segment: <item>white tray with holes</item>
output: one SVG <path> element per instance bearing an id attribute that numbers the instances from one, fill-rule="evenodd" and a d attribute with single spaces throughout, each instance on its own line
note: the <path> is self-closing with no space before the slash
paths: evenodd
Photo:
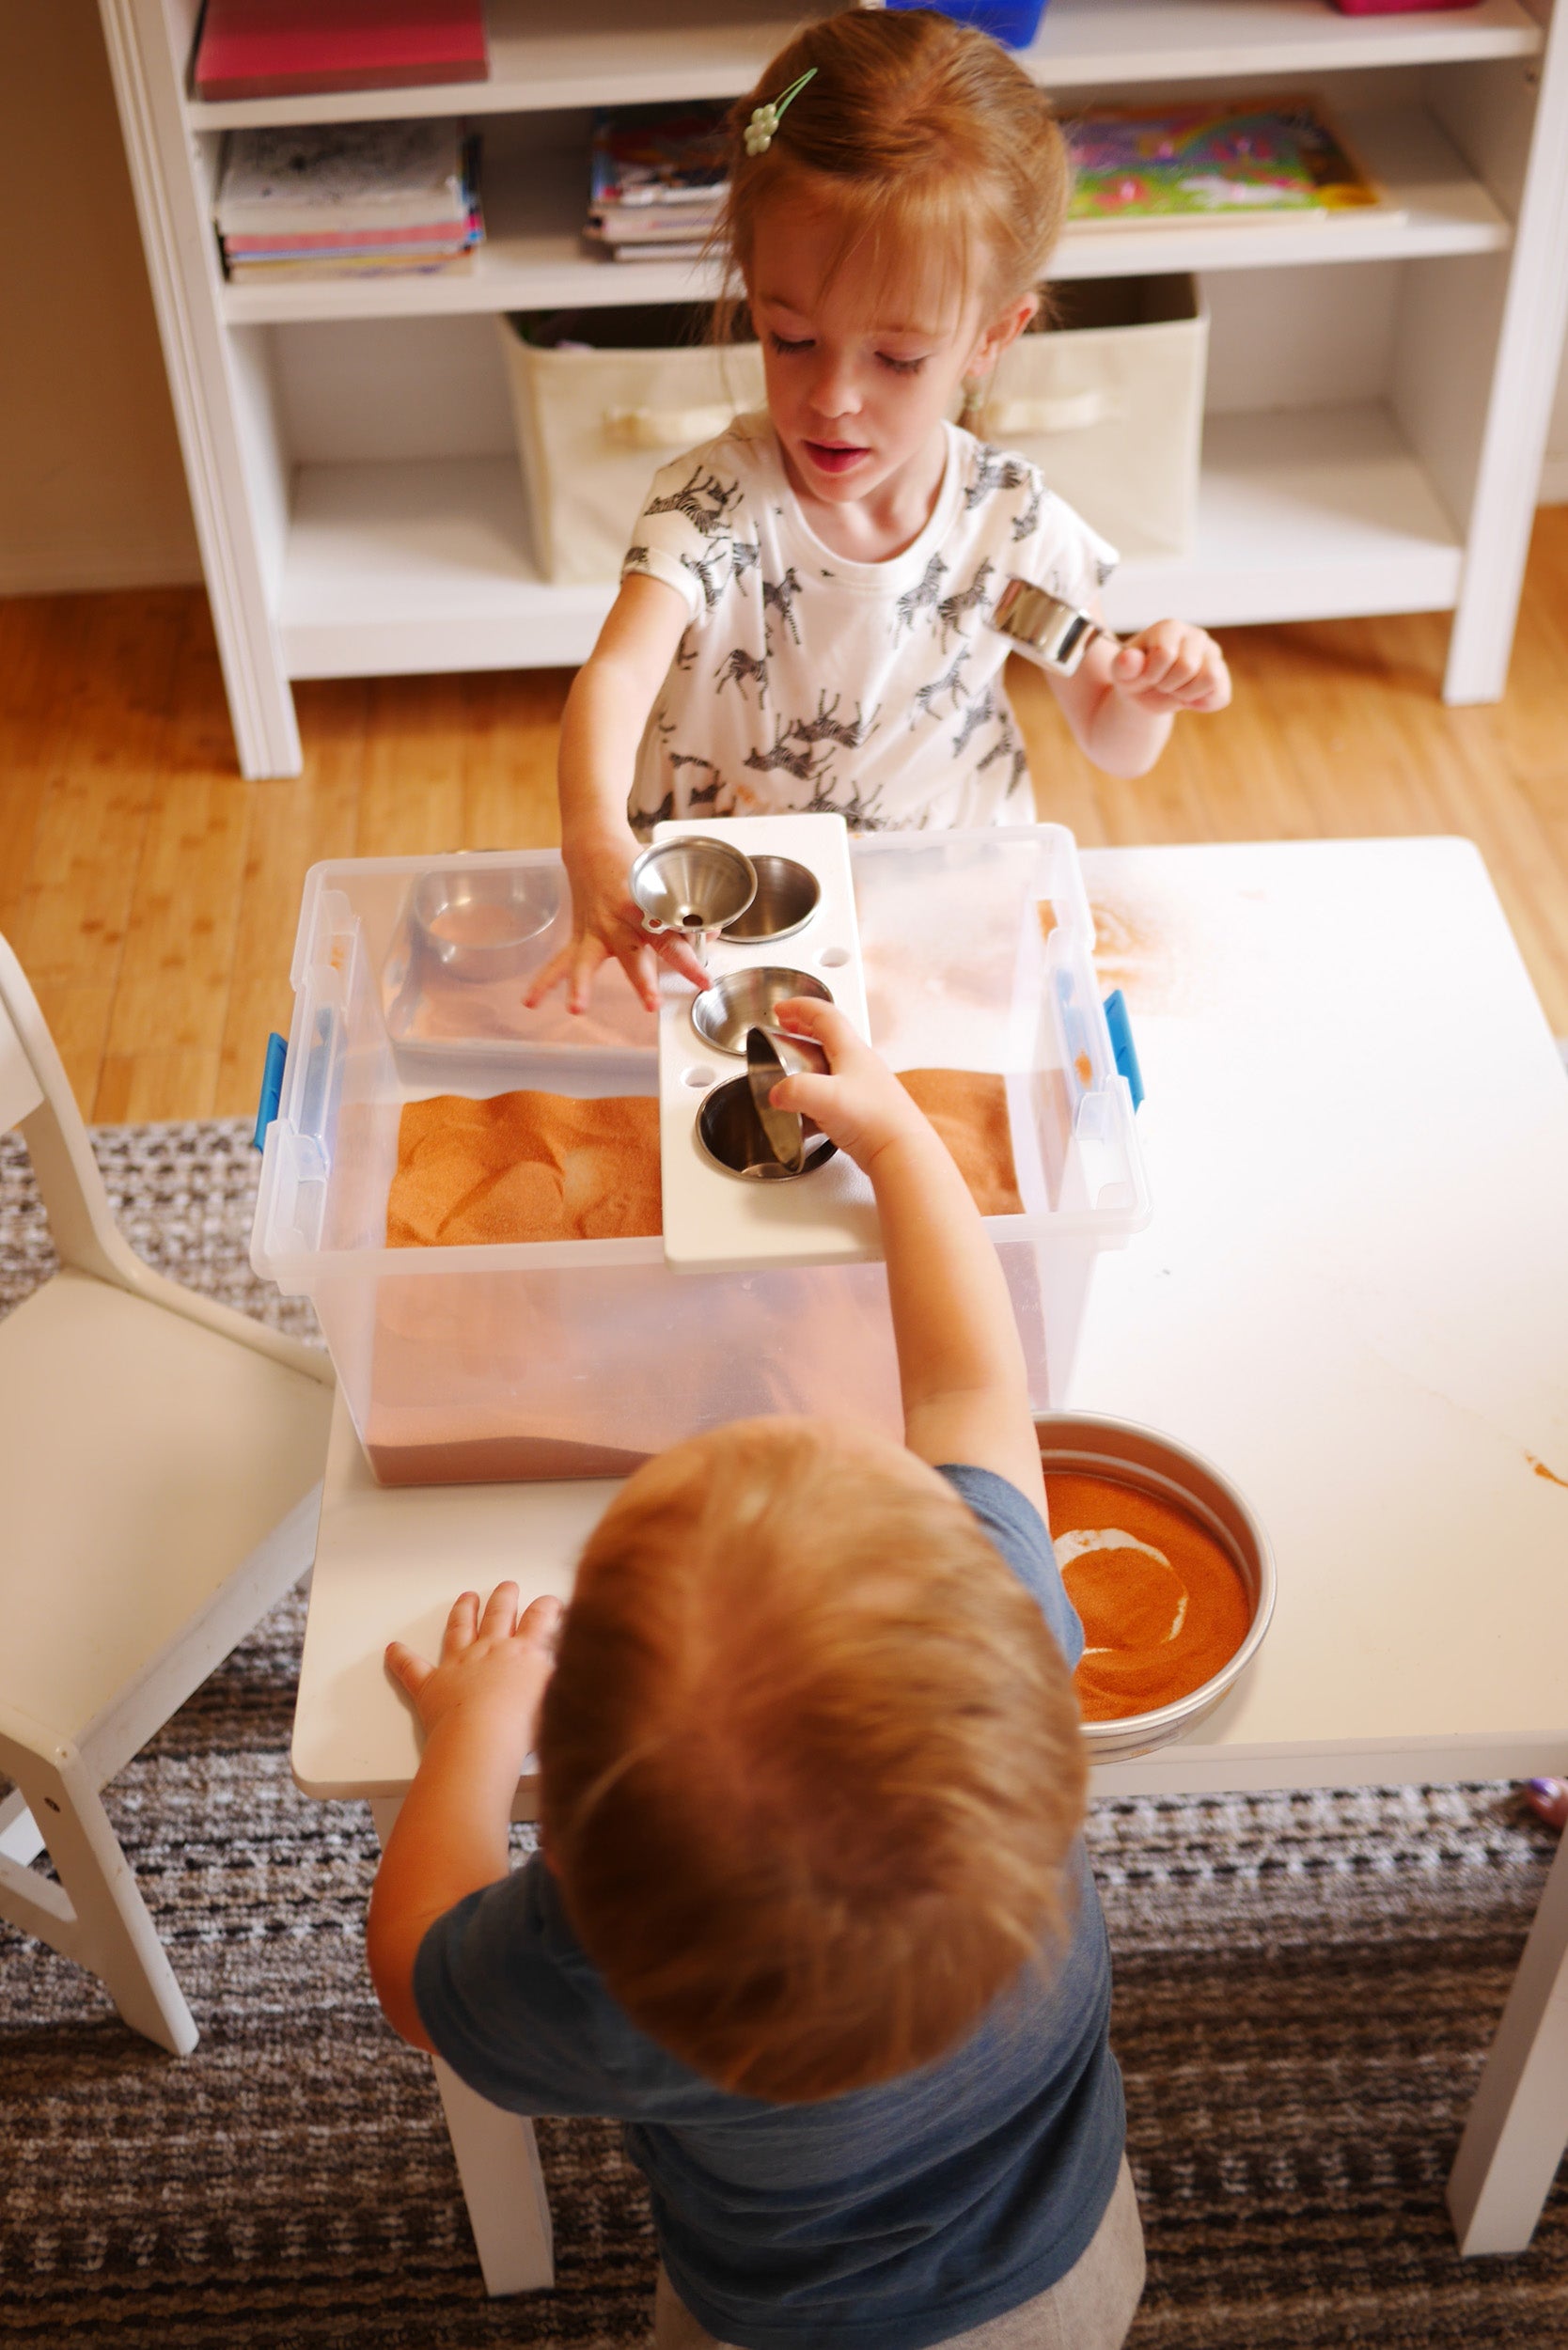
<path id="1" fill-rule="evenodd" d="M 765 1182 L 731 1174 L 710 1159 L 698 1137 L 698 1114 L 712 1089 L 746 1073 L 745 1056 L 720 1051 L 699 1035 L 691 1018 L 695 995 L 689 982 L 667 977 L 662 983 L 658 1044 L 664 1253 L 671 1269 L 693 1273 L 830 1264 L 877 1260 L 883 1251 L 870 1183 L 842 1152 L 793 1181 Z M 782 966 L 807 973 L 828 989 L 836 1005 L 868 1041 L 870 1027 L 845 820 L 830 813 L 726 818 L 720 828 L 696 821 L 665 821 L 653 828 L 654 842 L 713 832 L 750 855 L 777 854 L 808 867 L 821 885 L 819 904 L 805 925 L 786 937 L 742 942 L 720 935 L 708 939 L 702 951 L 713 979 L 747 966 Z"/>

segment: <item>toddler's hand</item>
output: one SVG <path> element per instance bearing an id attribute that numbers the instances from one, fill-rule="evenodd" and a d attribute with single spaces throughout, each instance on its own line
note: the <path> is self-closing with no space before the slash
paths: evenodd
<path id="1" fill-rule="evenodd" d="M 1231 678 L 1219 646 L 1203 629 L 1175 620 L 1162 620 L 1122 644 L 1111 660 L 1108 678 L 1118 692 L 1139 706 L 1160 715 L 1185 710 L 1208 713 L 1225 709 L 1231 698 Z"/>
<path id="2" fill-rule="evenodd" d="M 629 893 L 628 873 L 640 847 L 629 828 L 622 834 L 597 836 L 590 841 L 568 845 L 562 850 L 572 892 L 573 932 L 571 944 L 559 950 L 535 977 L 524 997 L 525 1008 L 534 1008 L 565 980 L 569 1011 L 585 1010 L 598 968 L 612 956 L 619 962 L 645 1006 L 651 1010 L 657 1005 L 656 972 L 659 958 L 700 988 L 708 984 L 707 976 L 686 939 L 666 933 L 655 939 L 643 930 L 641 915 Z"/>
<path id="3" fill-rule="evenodd" d="M 386 1668 L 411 1700 L 427 1734 L 448 1714 L 461 1707 L 494 1714 L 500 1734 L 518 1740 L 518 1765 L 531 1749 L 540 1701 L 554 1667 L 556 1643 L 564 1609 L 557 1599 L 542 1595 L 519 1615 L 517 1584 L 508 1581 L 497 1586 L 481 1610 L 478 1594 L 466 1590 L 453 1603 L 444 1633 L 439 1662 L 432 1666 L 400 1641 L 390 1642 L 385 1653 Z"/>
<path id="4" fill-rule="evenodd" d="M 776 1106 L 810 1118 L 867 1172 L 879 1149 L 898 1135 L 925 1128 L 925 1119 L 886 1064 L 861 1038 L 840 1011 L 818 998 L 800 997 L 779 1003 L 776 1021 L 782 1029 L 808 1037 L 822 1046 L 829 1061 L 830 1074 L 793 1074 L 776 1084 L 770 1098 Z"/>

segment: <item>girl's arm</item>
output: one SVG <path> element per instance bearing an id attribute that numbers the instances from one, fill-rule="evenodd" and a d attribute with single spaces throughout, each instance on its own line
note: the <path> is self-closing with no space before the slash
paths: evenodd
<path id="1" fill-rule="evenodd" d="M 775 1103 L 812 1118 L 870 1176 L 876 1199 L 886 1260 L 908 1449 L 932 1465 L 968 1464 L 993 1469 L 1024 1493 L 1044 1515 L 1045 1496 L 1024 1356 L 1000 1261 L 952 1155 L 890 1071 L 837 1010 L 814 999 L 793 999 L 778 1008 L 781 1025 L 815 1039 L 828 1055 L 832 1074 L 791 1076 L 774 1089 Z"/>
<path id="2" fill-rule="evenodd" d="M 367 1930 L 367 1955 L 377 1996 L 392 2028 L 417 2048 L 431 2048 L 414 1998 L 413 1975 L 418 1947 L 431 1924 L 470 1893 L 503 1879 L 509 1871 L 508 1829 L 519 1776 L 533 1744 L 539 1706 L 551 1671 L 562 1606 L 554 1598 L 540 1598 L 519 1616 L 517 1585 L 498 1585 L 481 1612 L 478 1593 L 463 1592 L 450 1610 L 438 1664 L 432 1667 L 399 1641 L 388 1645 L 387 1668 L 413 1701 L 427 1735 L 416 1775 L 387 1841 L 372 1889 Z"/>
<path id="3" fill-rule="evenodd" d="M 573 682 L 563 714 L 557 769 L 563 857 L 572 891 L 573 940 L 537 974 L 524 1000 L 534 1007 L 564 979 L 570 1010 L 585 1009 L 595 972 L 608 956 L 616 956 L 649 1009 L 656 1005 L 655 952 L 700 986 L 706 979 L 690 946 L 680 939 L 651 943 L 627 891 L 626 876 L 639 847 L 625 813 L 637 751 L 653 703 L 687 623 L 687 611 L 678 592 L 660 580 L 635 573 L 625 579 L 591 653 Z"/>
<path id="4" fill-rule="evenodd" d="M 1071 677 L 1046 670 L 1048 682 L 1080 747 L 1103 771 L 1127 779 L 1140 776 L 1152 767 L 1168 738 L 1175 715 L 1182 710 L 1210 713 L 1225 709 L 1231 698 L 1230 676 L 1219 646 L 1204 630 L 1176 620 L 1163 620 L 1120 646 L 1109 634 L 1095 637 Z"/>

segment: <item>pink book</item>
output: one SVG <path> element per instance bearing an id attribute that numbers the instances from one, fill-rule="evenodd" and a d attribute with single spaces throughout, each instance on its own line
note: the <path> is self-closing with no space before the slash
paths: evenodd
<path id="1" fill-rule="evenodd" d="M 315 250 L 395 244 L 450 243 L 464 233 L 449 220 L 440 223 L 394 228 L 373 227 L 360 230 L 326 229 L 318 232 L 285 234 L 226 234 L 223 239 L 225 253 L 233 257 L 254 252 L 308 254 Z"/>
<path id="2" fill-rule="evenodd" d="M 214 101 L 399 86 L 483 79 L 489 70 L 482 0 L 207 0 L 194 62 L 193 82 L 198 98 Z"/>

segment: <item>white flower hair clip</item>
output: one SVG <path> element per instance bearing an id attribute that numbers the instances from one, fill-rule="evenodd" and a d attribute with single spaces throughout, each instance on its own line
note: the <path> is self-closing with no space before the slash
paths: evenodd
<path id="1" fill-rule="evenodd" d="M 777 98 L 755 108 L 744 132 L 746 155 L 755 157 L 768 151 L 786 108 L 816 74 L 817 69 L 813 68 L 807 70 Z"/>

